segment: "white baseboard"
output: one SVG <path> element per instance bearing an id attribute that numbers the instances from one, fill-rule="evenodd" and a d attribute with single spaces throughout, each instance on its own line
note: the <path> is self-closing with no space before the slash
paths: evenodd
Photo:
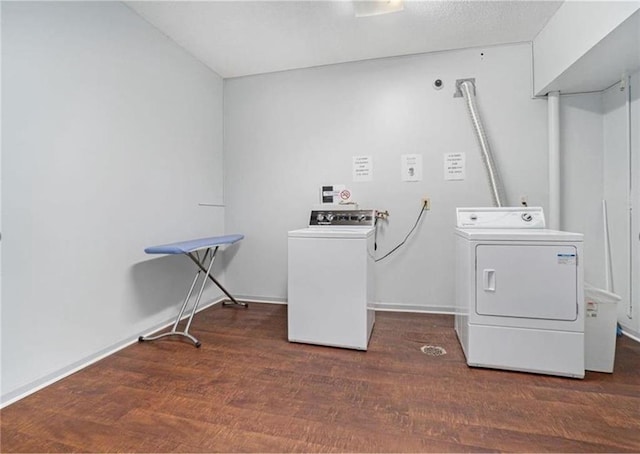
<path id="1" fill-rule="evenodd" d="M 377 311 L 404 312 L 438 314 L 446 314 L 451 315 L 455 314 L 455 310 L 453 307 L 443 306 L 429 306 L 395 303 L 387 303 L 379 302 L 374 304 L 374 309 Z"/>
<path id="2" fill-rule="evenodd" d="M 246 296 L 240 295 L 238 296 L 233 296 L 238 300 L 243 302 L 252 303 L 277 304 L 282 304 L 287 305 L 287 300 L 282 298 L 270 297 L 264 297 Z"/>
<path id="3" fill-rule="evenodd" d="M 625 327 L 623 327 L 622 330 L 623 335 L 624 335 L 630 338 L 635 341 L 640 343 L 640 333 L 638 332 Z"/>
<path id="4" fill-rule="evenodd" d="M 372 305 L 376 311 L 406 312 L 417 313 L 446 314 L 455 314 L 455 308 L 448 306 L 430 306 L 416 305 L 397 303 L 389 303 L 377 302 Z M 267 297 L 245 296 L 242 295 L 237 297 L 237 299 L 246 302 L 273 304 L 287 304 L 287 300 L 283 298 Z"/>

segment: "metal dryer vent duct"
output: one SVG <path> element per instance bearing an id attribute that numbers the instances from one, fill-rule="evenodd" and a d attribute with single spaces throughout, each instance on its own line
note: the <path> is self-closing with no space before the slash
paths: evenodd
<path id="1" fill-rule="evenodd" d="M 466 102 L 472 123 L 481 149 L 482 156 L 489 182 L 494 205 L 498 207 L 506 206 L 506 200 L 503 189 L 502 184 L 482 123 L 477 107 L 475 97 L 475 79 L 460 79 L 456 81 L 456 93 L 453 97 L 464 97 Z"/>

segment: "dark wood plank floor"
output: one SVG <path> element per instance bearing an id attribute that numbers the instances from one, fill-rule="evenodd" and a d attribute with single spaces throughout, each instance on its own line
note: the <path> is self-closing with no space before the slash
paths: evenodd
<path id="1" fill-rule="evenodd" d="M 286 305 L 253 304 L 246 310 L 214 306 L 196 315 L 191 331 L 203 341 L 200 350 L 180 341 L 167 340 L 133 345 L 1 411 L 1 452 L 420 452 L 471 451 L 640 452 L 640 345 L 625 337 L 618 339 L 615 374 L 587 373 L 585 380 L 467 368 L 454 332 L 452 316 L 379 312 L 368 352 L 287 343 Z M 442 346 L 448 353 L 442 357 L 427 356 L 419 349 L 424 345 Z"/>

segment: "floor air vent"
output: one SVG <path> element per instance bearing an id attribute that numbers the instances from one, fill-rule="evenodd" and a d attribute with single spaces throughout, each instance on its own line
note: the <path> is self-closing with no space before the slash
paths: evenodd
<path id="1" fill-rule="evenodd" d="M 420 348 L 420 349 L 423 353 L 429 356 L 441 356 L 446 354 L 446 350 L 439 346 L 425 345 Z"/>

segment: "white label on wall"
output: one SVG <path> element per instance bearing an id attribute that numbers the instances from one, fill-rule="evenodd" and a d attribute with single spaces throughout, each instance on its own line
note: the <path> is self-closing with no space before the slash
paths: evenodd
<path id="1" fill-rule="evenodd" d="M 463 151 L 459 153 L 449 153 L 444 155 L 444 180 L 464 180 L 466 176 L 466 167 L 465 163 L 466 159 L 466 155 Z"/>
<path id="2" fill-rule="evenodd" d="M 372 160 L 372 156 L 353 156 L 353 181 L 355 182 L 372 181 L 373 177 Z"/>
<path id="3" fill-rule="evenodd" d="M 401 181 L 422 181 L 422 154 L 407 154 L 401 156 Z"/>
<path id="4" fill-rule="evenodd" d="M 345 188 L 345 185 L 334 184 L 332 185 L 324 185 L 320 187 L 320 203 L 336 204 L 342 201 L 347 201 L 350 196 L 350 191 Z"/>

